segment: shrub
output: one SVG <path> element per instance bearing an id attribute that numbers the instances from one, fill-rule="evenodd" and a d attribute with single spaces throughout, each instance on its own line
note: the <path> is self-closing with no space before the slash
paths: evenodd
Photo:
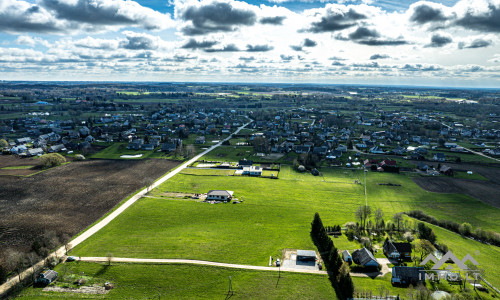
<path id="1" fill-rule="evenodd" d="M 8 142 L 4 139 L 0 139 L 0 149 L 3 148 L 5 148 L 9 146 Z"/>
<path id="2" fill-rule="evenodd" d="M 75 154 L 75 160 L 77 161 L 81 161 L 85 160 L 85 157 L 82 155 L 81 154 L 77 154 L 76 156 Z"/>
<path id="3" fill-rule="evenodd" d="M 403 236 L 406 241 L 409 242 L 413 242 L 415 238 L 413 234 L 409 231 L 408 231 L 403 235 L 405 236 Z"/>
<path id="4" fill-rule="evenodd" d="M 465 236 L 470 236 L 472 232 L 472 226 L 468 223 L 462 223 L 464 224 L 460 225 L 459 230 L 460 234 L 464 235 Z"/>
<path id="5" fill-rule="evenodd" d="M 41 156 L 41 158 L 42 164 L 44 168 L 49 168 L 53 167 L 58 166 L 66 162 L 66 159 L 61 155 L 57 153 L 50 153 L 52 154 L 48 154 Z"/>

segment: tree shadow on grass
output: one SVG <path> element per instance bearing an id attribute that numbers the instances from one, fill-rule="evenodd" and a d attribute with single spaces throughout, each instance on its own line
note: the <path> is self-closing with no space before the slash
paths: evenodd
<path id="1" fill-rule="evenodd" d="M 107 271 L 111 266 L 107 264 L 103 265 L 102 265 L 101 269 L 96 272 L 95 275 L 97 277 L 99 277 L 107 272 Z"/>

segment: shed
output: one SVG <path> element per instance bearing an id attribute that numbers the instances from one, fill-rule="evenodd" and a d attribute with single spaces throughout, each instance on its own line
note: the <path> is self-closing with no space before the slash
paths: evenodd
<path id="1" fill-rule="evenodd" d="M 316 261 L 317 258 L 316 253 L 315 251 L 311 250 L 297 250 L 297 261 Z"/>
<path id="2" fill-rule="evenodd" d="M 349 251 L 347 250 L 345 250 L 342 252 L 343 260 L 349 264 L 352 264 L 352 257 Z"/>

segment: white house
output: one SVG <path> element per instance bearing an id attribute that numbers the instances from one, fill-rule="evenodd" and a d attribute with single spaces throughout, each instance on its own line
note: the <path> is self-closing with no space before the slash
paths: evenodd
<path id="1" fill-rule="evenodd" d="M 221 190 L 210 190 L 207 194 L 206 200 L 225 201 L 223 202 L 229 201 L 231 200 L 234 192 L 233 191 Z"/>
<path id="2" fill-rule="evenodd" d="M 262 174 L 262 168 L 258 166 L 249 166 L 247 167 L 243 167 L 243 170 L 242 175 L 259 176 L 263 175 Z"/>

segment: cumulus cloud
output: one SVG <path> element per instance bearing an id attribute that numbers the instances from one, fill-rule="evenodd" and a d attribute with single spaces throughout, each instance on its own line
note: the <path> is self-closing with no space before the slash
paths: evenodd
<path id="1" fill-rule="evenodd" d="M 472 42 L 468 43 L 464 42 L 460 42 L 458 46 L 460 50 L 461 49 L 470 49 L 483 48 L 491 46 L 494 43 L 490 40 L 487 40 L 480 38 L 476 39 L 475 38 Z"/>
<path id="2" fill-rule="evenodd" d="M 282 25 L 284 20 L 287 18 L 284 16 L 276 16 L 274 17 L 265 17 L 261 18 L 259 22 L 262 24 L 278 25 Z"/>
<path id="3" fill-rule="evenodd" d="M 3 0 L 0 4 L 0 31 L 11 32 L 63 33 L 70 33 L 82 31 L 103 31 L 110 27 L 123 27 L 127 26 L 144 28 L 150 30 L 164 29 L 175 25 L 169 14 L 164 14 L 143 6 L 134 1 L 114 0 L 39 0 L 34 4 L 30 2 L 21 0 Z"/>
<path id="4" fill-rule="evenodd" d="M 77 47 L 92 49 L 99 49 L 104 50 L 117 49 L 119 44 L 119 41 L 115 40 L 97 39 L 92 37 L 88 37 L 83 39 L 78 40 L 73 44 Z"/>
<path id="5" fill-rule="evenodd" d="M 204 49 L 204 51 L 209 53 L 218 52 L 235 52 L 242 51 L 234 44 L 229 44 L 227 45 L 226 45 L 221 48 L 212 48 Z"/>
<path id="6" fill-rule="evenodd" d="M 315 47 L 317 46 L 317 42 L 311 39 L 307 38 L 305 38 L 301 43 L 300 45 L 291 45 L 290 48 L 295 51 L 303 51 L 303 48 L 308 48 Z"/>
<path id="7" fill-rule="evenodd" d="M 274 49 L 274 47 L 269 45 L 252 45 L 248 44 L 247 47 L 246 51 L 251 52 L 265 52 L 270 51 Z"/>
<path id="8" fill-rule="evenodd" d="M 206 40 L 202 41 L 198 41 L 192 38 L 191 38 L 182 46 L 181 47 L 181 48 L 186 49 L 200 49 L 209 48 L 217 44 L 219 42 L 213 41 L 208 41 Z"/>
<path id="9" fill-rule="evenodd" d="M 328 5 L 321 16 L 319 20 L 311 23 L 311 27 L 306 30 L 314 33 L 329 32 L 333 32 L 343 30 L 355 26 L 359 20 L 367 19 L 367 16 L 365 14 L 358 12 L 353 8 L 348 8 L 344 6 L 340 5 Z"/>
<path id="10" fill-rule="evenodd" d="M 124 49 L 133 50 L 154 50 L 158 48 L 158 43 L 156 39 L 150 35 L 131 32 L 126 32 L 126 40 L 119 43 L 119 47 Z"/>
<path id="11" fill-rule="evenodd" d="M 257 15 L 248 4 L 240 2 L 204 1 L 200 2 L 196 1 L 193 3 L 189 3 L 180 7 L 176 12 L 176 16 L 190 24 L 182 28 L 182 32 L 187 35 L 202 35 L 214 32 L 228 32 L 237 30 L 239 26 L 245 26 L 254 25 L 257 19 Z"/>
<path id="12" fill-rule="evenodd" d="M 447 35 L 435 34 L 433 34 L 431 38 L 431 42 L 424 47 L 430 47 L 439 48 L 451 43 L 453 41 L 451 37 Z"/>
<path id="13" fill-rule="evenodd" d="M 410 10 L 411 14 L 410 19 L 413 22 L 420 24 L 425 24 L 433 22 L 441 22 L 445 21 L 449 19 L 449 17 L 445 15 L 445 11 L 446 7 L 440 4 L 435 3 L 426 1 L 421 1 L 411 5 Z"/>
<path id="14" fill-rule="evenodd" d="M 371 56 L 370 59 L 371 60 L 385 59 L 390 58 L 390 56 L 385 54 L 375 54 Z"/>

